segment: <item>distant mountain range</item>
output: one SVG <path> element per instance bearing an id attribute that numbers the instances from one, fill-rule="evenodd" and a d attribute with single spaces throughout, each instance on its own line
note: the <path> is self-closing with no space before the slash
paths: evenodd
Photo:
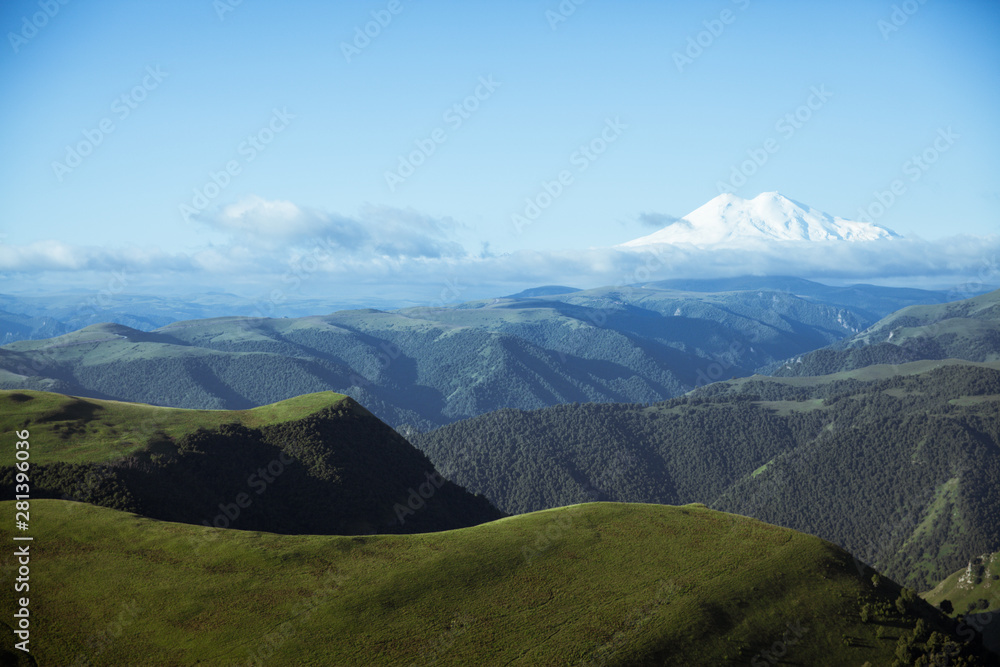
<path id="1" fill-rule="evenodd" d="M 20 341 L 0 347 L 0 389 L 34 389 L 187 408 L 242 409 L 329 389 L 351 396 L 393 426 L 408 424 L 422 430 L 505 407 L 531 409 L 569 402 L 655 402 L 713 381 L 742 375 L 831 344 L 861 331 L 889 313 L 911 304 L 944 302 L 948 293 L 858 285 L 840 289 L 794 278 L 751 278 L 735 281 L 664 283 L 581 290 L 559 287 L 542 290 L 541 295 L 472 301 L 451 308 L 341 311 L 330 315 L 299 318 L 219 318 L 177 322 L 147 332 L 116 324 L 95 325 L 48 340 Z"/>
<path id="2" fill-rule="evenodd" d="M 116 273 L 107 288 L 96 290 L 34 296 L 0 295 L 0 345 L 20 340 L 49 338 L 81 329 L 92 324 L 115 323 L 142 331 L 149 331 L 177 321 L 225 316 L 271 317 L 276 316 L 302 316 L 358 307 L 362 299 L 286 298 L 276 304 L 269 295 L 256 299 L 218 292 L 209 292 L 196 295 L 168 297 L 133 294 L 127 291 L 129 276 Z M 394 307 L 395 302 L 365 299 L 363 305 L 369 307 Z"/>
<path id="3" fill-rule="evenodd" d="M 732 194 L 722 194 L 688 214 L 653 233 L 625 243 L 618 247 L 635 249 L 658 244 L 688 244 L 699 247 L 728 246 L 757 242 L 818 241 L 845 241 L 850 242 L 890 240 L 898 237 L 897 233 L 873 223 L 847 220 L 831 215 L 790 199 L 776 192 L 767 192 L 748 200 Z"/>
<path id="4" fill-rule="evenodd" d="M 856 369 L 875 364 L 897 364 L 926 359 L 958 358 L 973 361 L 1000 361 L 1000 290 L 975 297 L 945 304 L 908 307 L 892 314 L 864 330 L 830 346 L 767 368 L 770 373 L 779 376 L 803 376 L 820 375 Z"/>

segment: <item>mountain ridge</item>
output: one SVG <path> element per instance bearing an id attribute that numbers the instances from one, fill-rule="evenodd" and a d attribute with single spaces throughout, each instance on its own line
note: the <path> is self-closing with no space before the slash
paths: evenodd
<path id="1" fill-rule="evenodd" d="M 409 424 L 423 430 L 504 407 L 530 409 L 571 402 L 653 402 L 675 396 L 709 381 L 750 374 L 762 367 L 830 345 L 865 328 L 902 306 L 946 300 L 946 293 L 889 288 L 831 287 L 809 281 L 749 278 L 742 292 L 733 281 L 608 287 L 557 294 L 471 301 L 440 309 L 354 310 L 300 318 L 217 318 L 176 322 L 146 333 L 119 325 L 95 325 L 57 338 L 16 342 L 0 347 L 0 389 L 33 389 L 186 408 L 244 409 L 300 395 L 331 389 L 351 396 L 393 427 Z"/>
<path id="2" fill-rule="evenodd" d="M 982 362 L 1000 359 L 1000 289 L 966 299 L 933 305 L 909 306 L 891 314 L 863 330 L 831 345 L 779 363 L 762 367 L 759 371 L 776 376 L 814 376 L 852 370 L 873 364 L 897 364 L 921 360 L 939 360 L 951 358 Z"/>
<path id="3" fill-rule="evenodd" d="M 504 516 L 481 497 L 476 497 L 439 475 L 427 457 L 353 399 L 330 392 L 302 396 L 280 403 L 244 411 L 192 411 L 97 401 L 47 393 L 0 391 L 1 420 L 9 427 L 30 430 L 32 449 L 32 498 L 72 499 L 163 520 L 280 533 L 353 534 L 428 532 L 472 525 Z M 0 457 L 0 494 L 13 497 L 16 472 L 13 451 Z"/>

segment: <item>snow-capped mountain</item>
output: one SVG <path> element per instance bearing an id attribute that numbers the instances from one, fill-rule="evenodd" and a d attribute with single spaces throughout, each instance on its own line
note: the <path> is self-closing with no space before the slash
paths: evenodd
<path id="1" fill-rule="evenodd" d="M 719 245 L 737 245 L 750 241 L 868 241 L 885 240 L 900 237 L 895 232 L 872 223 L 847 220 L 828 214 L 787 198 L 776 192 L 767 192 L 748 200 L 731 194 L 722 194 L 680 219 L 653 233 L 622 244 L 618 247 L 633 248 L 659 244 L 689 244 L 700 247 Z"/>

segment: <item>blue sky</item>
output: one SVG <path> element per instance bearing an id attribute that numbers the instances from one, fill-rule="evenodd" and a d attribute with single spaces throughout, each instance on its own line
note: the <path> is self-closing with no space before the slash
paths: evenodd
<path id="1" fill-rule="evenodd" d="M 135 290 L 213 289 L 245 294 L 289 287 L 289 266 L 300 275 L 294 289 L 319 294 L 336 284 L 360 296 L 399 286 L 400 298 L 421 302 L 456 274 L 469 286 L 466 297 L 524 283 L 565 282 L 594 286 L 627 279 L 636 262 L 603 249 L 653 231 L 647 220 L 687 214 L 719 193 L 720 183 L 735 182 L 742 197 L 774 190 L 835 215 L 856 219 L 863 210 L 912 241 L 881 268 L 866 259 L 815 268 L 814 276 L 845 280 L 921 276 L 941 284 L 974 274 L 1000 243 L 940 240 L 962 235 L 996 236 L 1000 209 L 1000 3 L 984 1 L 812 2 L 745 0 L 690 3 L 531 0 L 449 3 L 406 0 L 344 3 L 187 0 L 182 2 L 4 2 L 0 22 L 6 36 L 0 61 L 3 204 L 0 215 L 0 273 L 11 291 L 28 292 L 102 284 L 110 272 L 126 270 Z M 686 257 L 660 262 L 658 275 L 768 270 L 768 262 Z M 570 174 L 557 197 L 526 226 L 511 221 L 561 175 Z M 871 204 L 898 179 L 906 188 L 883 213 Z M 736 171 L 755 154 L 768 158 L 743 181 Z M 423 146 L 412 175 L 399 164 Z M 593 142 L 603 153 L 586 155 L 579 149 Z M 354 42 L 366 25 L 377 36 Z M 920 239 L 943 251 L 938 261 Z M 912 162 L 926 152 L 933 164 Z"/>

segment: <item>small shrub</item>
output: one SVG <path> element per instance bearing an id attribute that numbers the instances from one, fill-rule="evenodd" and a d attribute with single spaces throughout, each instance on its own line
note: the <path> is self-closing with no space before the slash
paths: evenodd
<path id="1" fill-rule="evenodd" d="M 895 602 L 895 606 L 897 611 L 901 616 L 906 614 L 907 606 L 902 596 L 897 598 Z"/>

